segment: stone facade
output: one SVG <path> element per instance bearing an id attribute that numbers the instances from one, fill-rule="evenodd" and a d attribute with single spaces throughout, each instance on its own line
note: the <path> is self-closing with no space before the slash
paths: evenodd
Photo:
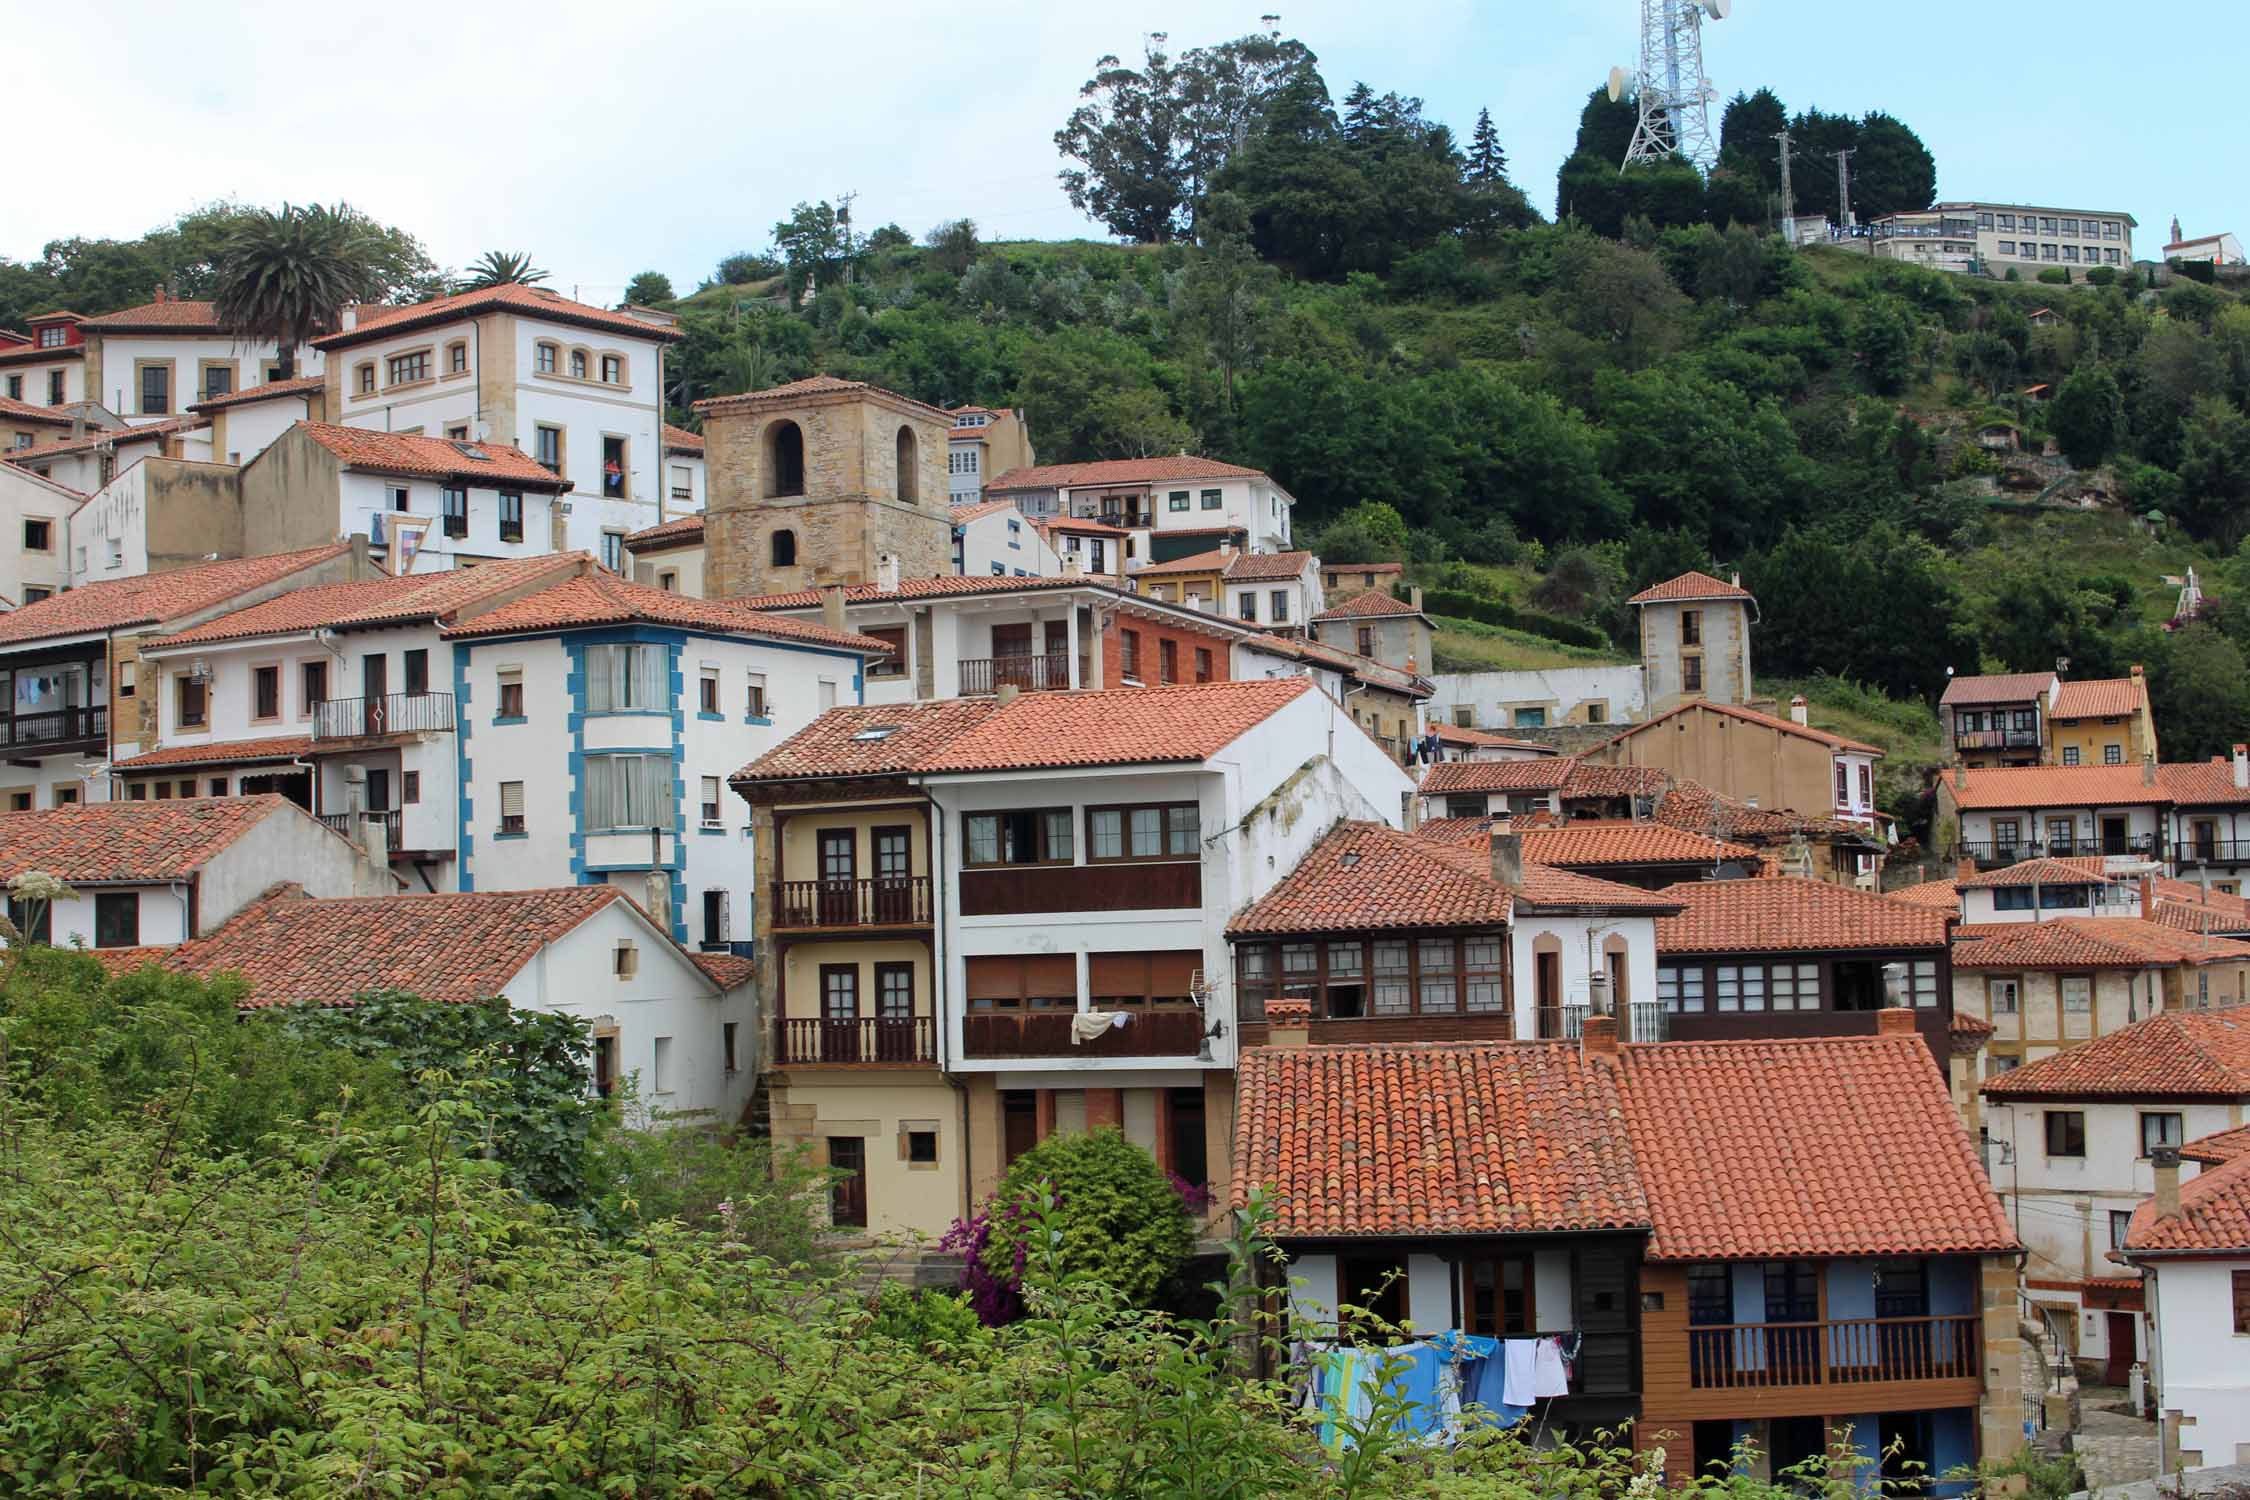
<path id="1" fill-rule="evenodd" d="M 702 403 L 709 490 L 705 521 L 705 589 L 710 598 L 785 592 L 822 585 L 875 582 L 882 557 L 894 557 L 903 579 L 953 573 L 946 470 L 950 419 L 937 409 L 864 384 L 817 378 L 786 387 Z"/>
<path id="2" fill-rule="evenodd" d="M 1654 601 L 1640 607 L 1640 636 L 1647 710 L 1654 714 L 1687 697 L 1740 706 L 1750 700 L 1753 682 L 1750 640 L 1750 602 L 1736 597 Z"/>

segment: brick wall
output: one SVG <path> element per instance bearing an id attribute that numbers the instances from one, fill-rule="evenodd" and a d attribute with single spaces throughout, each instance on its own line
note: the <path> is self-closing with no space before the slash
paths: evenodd
<path id="1" fill-rule="evenodd" d="M 1162 642 L 1172 641 L 1177 656 L 1176 681 L 1188 684 L 1197 680 L 1196 650 L 1211 654 L 1209 681 L 1228 681 L 1231 653 L 1227 641 L 1194 630 L 1143 619 L 1112 617 L 1105 628 L 1102 643 L 1102 682 L 1105 687 L 1124 686 L 1129 675 L 1142 685 L 1160 685 L 1162 679 Z M 1125 633 L 1138 635 L 1138 674 L 1127 673 L 1124 661 Z"/>

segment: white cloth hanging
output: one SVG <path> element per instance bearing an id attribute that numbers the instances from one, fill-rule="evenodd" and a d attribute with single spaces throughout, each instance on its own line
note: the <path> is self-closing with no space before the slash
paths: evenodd
<path id="1" fill-rule="evenodd" d="M 1527 1339 L 1511 1339 L 1503 1342 L 1502 1353 L 1504 1375 L 1503 1400 L 1511 1407 L 1530 1407 L 1535 1401 L 1537 1347 L 1540 1341 Z"/>
<path id="2" fill-rule="evenodd" d="M 1536 1341 L 1531 1392 L 1536 1398 L 1568 1396 L 1568 1379 L 1558 1339 L 1550 1337 Z"/>
<path id="3" fill-rule="evenodd" d="M 1110 1029 L 1124 1027 L 1130 1018 L 1127 1012 L 1108 1012 L 1087 1011 L 1074 1013 L 1071 1022 L 1071 1038 L 1074 1046 L 1097 1038 Z"/>

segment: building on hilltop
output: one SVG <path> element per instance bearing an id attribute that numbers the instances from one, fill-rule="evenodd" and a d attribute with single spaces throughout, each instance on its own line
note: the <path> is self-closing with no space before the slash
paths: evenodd
<path id="1" fill-rule="evenodd" d="M 1626 600 L 1636 610 L 1644 681 L 1643 700 L 1651 710 L 1664 710 L 1681 698 L 1733 705 L 1748 703 L 1754 690 L 1749 627 L 1756 621 L 1756 598 L 1740 586 L 1739 575 L 1730 583 L 1699 572 L 1690 572 L 1645 589 Z"/>
<path id="2" fill-rule="evenodd" d="M 1291 548 L 1293 497 L 1263 471 L 1185 453 L 1177 455 L 1014 468 L 986 482 L 985 498 L 1013 500 L 1032 520 L 1097 520 L 1125 532 L 1124 553 L 1130 562 L 1159 563 L 1210 550 L 1227 538 L 1251 552 L 1285 551 Z"/>
<path id="3" fill-rule="evenodd" d="M 2027 281 L 2038 271 L 2056 267 L 2077 274 L 2100 265 L 2119 269 L 2133 265 L 2132 237 L 2138 221 L 2131 214 L 2118 211 L 2071 210 L 1965 199 L 1938 203 L 1927 209 L 1880 216 L 1869 223 L 1870 248 L 1876 257 L 1998 278 L 2016 268 Z"/>

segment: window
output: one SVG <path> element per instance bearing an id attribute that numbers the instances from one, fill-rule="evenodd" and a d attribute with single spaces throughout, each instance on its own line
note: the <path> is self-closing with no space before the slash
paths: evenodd
<path id="1" fill-rule="evenodd" d="M 65 376 L 63 371 L 50 371 L 48 376 L 47 405 L 58 406 L 64 404 L 65 396 Z M 2115 260 L 2117 252 L 2111 251 L 2111 259 Z"/>
<path id="2" fill-rule="evenodd" d="M 965 863 L 971 866 L 1042 864 L 1067 864 L 1073 860 L 1073 815 L 1067 807 L 967 814 L 964 819 Z"/>
<path id="3" fill-rule="evenodd" d="M 2061 247 L 2062 260 L 2067 263 L 2077 263 L 2079 256 L 2079 247 L 2074 244 L 2066 244 Z"/>
<path id="4" fill-rule="evenodd" d="M 585 650 L 584 664 L 588 708 L 594 712 L 657 710 L 669 707 L 667 652 L 664 646 L 638 644 L 592 645 Z"/>
<path id="5" fill-rule="evenodd" d="M 770 537 L 769 552 L 771 565 L 778 567 L 794 566 L 796 562 L 796 540 L 793 530 L 782 529 L 774 532 Z"/>
<path id="6" fill-rule="evenodd" d="M 1701 965 L 1661 965 L 1658 971 L 1657 995 L 1668 1013 L 1677 1014 L 1703 1012 L 1705 971 Z"/>
<path id="7" fill-rule="evenodd" d="M 44 348 L 53 348 L 64 347 L 66 340 L 66 331 L 59 325 L 40 328 L 37 347 Z"/>
<path id="8" fill-rule="evenodd" d="M 171 376 L 170 364 L 143 364 L 139 371 L 141 414 L 166 414 L 171 410 L 170 386 Z"/>
<path id="9" fill-rule="evenodd" d="M 262 720 L 278 719 L 281 711 L 280 667 L 273 665 L 262 665 L 253 668 L 253 718 Z"/>
<path id="10" fill-rule="evenodd" d="M 1683 610 L 1681 618 L 1681 642 L 1683 646 L 1695 646 L 1702 644 L 1701 623 L 1701 610 Z"/>
<path id="11" fill-rule="evenodd" d="M 467 369 L 468 346 L 465 342 L 457 341 L 446 345 L 446 369 L 449 374 L 465 373 Z"/>
<path id="12" fill-rule="evenodd" d="M 1121 674 L 1125 679 L 1137 680 L 1140 676 L 1140 635 L 1137 630 L 1120 630 L 1120 648 Z"/>
<path id="13" fill-rule="evenodd" d="M 2079 221 L 2075 218 L 2062 218 L 2059 222 L 2059 232 L 2066 235 L 2074 235 L 2079 233 Z"/>
<path id="14" fill-rule="evenodd" d="M 2112 247 L 2105 250 L 2106 263 L 2112 265 L 2121 264 L 2120 251 L 2116 248 Z M 59 397 L 56 401 L 59 405 Z"/>
<path id="15" fill-rule="evenodd" d="M 906 1132 L 906 1159 L 909 1165 L 934 1165 L 938 1162 L 937 1132 L 933 1130 L 912 1130 Z"/>
<path id="16" fill-rule="evenodd" d="M 2062 1010 L 2066 1014 L 2088 1014 L 2091 1007 L 2091 979 L 2085 976 L 2064 976 L 2060 982 Z"/>
<path id="17" fill-rule="evenodd" d="M 622 437 L 605 436 L 602 440 L 603 452 L 602 475 L 602 494 L 609 498 L 624 498 L 627 494 L 626 441 Z"/>
<path id="18" fill-rule="evenodd" d="M 504 719 L 520 719 L 524 717 L 524 693 L 521 669 L 503 669 L 497 673 L 498 696 L 497 717 Z"/>
<path id="19" fill-rule="evenodd" d="M 1217 489 L 1205 489 L 1200 492 L 1200 509 L 1207 511 L 1213 511 L 1221 508 L 1222 498 L 1222 492 Z"/>
<path id="20" fill-rule="evenodd" d="M 302 663 L 300 672 L 301 699 L 305 711 L 309 713 L 318 704 L 326 701 L 328 663 L 324 660 L 315 660 Z"/>
<path id="21" fill-rule="evenodd" d="M 2122 763 L 2122 745 L 2116 743 L 2104 744 L 2103 751 L 2103 764 L 2108 765 L 2118 765 Z"/>
<path id="22" fill-rule="evenodd" d="M 1290 619 L 1289 596 L 1288 590 L 1275 590 L 1270 593 L 1269 602 L 1269 622 L 1276 624 L 1286 624 Z"/>
<path id="23" fill-rule="evenodd" d="M 208 687 L 204 679 L 183 675 L 177 679 L 176 722 L 180 728 L 200 728 L 206 724 Z"/>
<path id="24" fill-rule="evenodd" d="M 1994 216 L 1992 212 L 1986 211 L 1981 211 L 1976 214 L 1977 225 L 1980 230 L 1991 230 L 1994 226 Z"/>
<path id="25" fill-rule="evenodd" d="M 210 399 L 232 393 L 235 373 L 231 364 L 206 364 L 202 371 L 202 399 Z"/>
<path id="26" fill-rule="evenodd" d="M 2080 747 L 2073 745 L 2065 745 L 2062 750 L 2062 764 L 2069 766 L 2078 766 L 2081 762 L 2081 756 Z"/>
<path id="27" fill-rule="evenodd" d="M 23 523 L 23 551 L 49 554 L 53 551 L 54 525 L 51 520 L 39 518 L 26 518 Z"/>
<path id="28" fill-rule="evenodd" d="M 596 830 L 670 828 L 674 825 L 672 766 L 668 756 L 630 753 L 589 755 L 584 759 L 587 826 Z"/>
<path id="29" fill-rule="evenodd" d="M 2013 1016 L 2020 1012 L 2020 980 L 2016 978 L 2003 978 L 1993 977 L 1986 980 L 1988 1012 L 1993 1016 Z"/>
<path id="30" fill-rule="evenodd" d="M 2184 1142 L 2183 1115 L 2177 1112 L 2144 1112 L 2139 1115 L 2140 1139 L 2140 1156 L 2149 1158 L 2158 1147 L 2179 1148 Z"/>
<path id="31" fill-rule="evenodd" d="M 730 1021 L 722 1024 L 722 1043 L 723 1065 L 726 1072 L 730 1074 L 739 1071 L 738 1043 L 739 1023 Z"/>
<path id="32" fill-rule="evenodd" d="M 602 533 L 600 540 L 600 558 L 603 566 L 613 572 L 623 573 L 623 549 L 624 533 L 608 529 Z"/>
<path id="33" fill-rule="evenodd" d="M 715 715 L 720 714 L 720 680 L 719 669 L 715 667 L 702 667 L 699 674 L 698 693 L 699 712 Z"/>
<path id="34" fill-rule="evenodd" d="M 364 362 L 355 367 L 355 388 L 357 393 L 363 395 L 375 393 L 376 387 L 376 366 L 371 362 Z"/>
<path id="35" fill-rule="evenodd" d="M 441 510 L 445 535 L 455 538 L 465 538 L 468 533 L 467 500 L 465 488 L 455 485 L 446 485 L 441 490 Z"/>
<path id="36" fill-rule="evenodd" d="M 701 781 L 700 809 L 702 826 L 709 828 L 716 828 L 722 826 L 721 780 L 716 776 L 702 776 Z"/>
<path id="37" fill-rule="evenodd" d="M 766 679 L 763 673 L 752 672 L 748 677 L 746 712 L 749 717 L 760 719 L 769 718 L 766 693 Z"/>
<path id="38" fill-rule="evenodd" d="M 135 947 L 139 945 L 139 893 L 135 891 L 97 893 L 95 900 L 95 948 Z"/>
<path id="39" fill-rule="evenodd" d="M 1200 841 L 1199 810 L 1195 803 L 1176 803 L 1088 809 L 1087 817 L 1089 862 L 1117 862 L 1189 858 L 1198 857 Z"/>
<path id="40" fill-rule="evenodd" d="M 535 458 L 542 466 L 559 473 L 563 464 L 563 435 L 560 428 L 542 425 L 535 427 Z"/>
<path id="41" fill-rule="evenodd" d="M 524 536 L 523 525 L 524 514 L 523 499 L 521 493 L 503 491 L 498 496 L 498 536 L 502 542 L 521 542 Z"/>
<path id="42" fill-rule="evenodd" d="M 1206 683 L 1212 681 L 1213 655 L 1210 649 L 1198 647 L 1194 652 L 1195 682 Z"/>
<path id="43" fill-rule="evenodd" d="M 1860 806 L 1867 809 L 1873 809 L 1872 780 L 1871 766 L 1861 765 L 1857 767 L 1858 800 Z"/>
<path id="44" fill-rule="evenodd" d="M 588 371 L 588 360 L 585 352 L 581 350 L 572 350 L 569 355 L 568 367 L 570 376 L 577 379 L 585 379 Z"/>
<path id="45" fill-rule="evenodd" d="M 1168 511 L 1173 512 L 1187 512 L 1190 508 L 1190 493 L 1186 491 L 1169 492 L 1168 499 Z"/>
<path id="46" fill-rule="evenodd" d="M 401 805 L 414 805 L 420 803 L 421 773 L 417 770 L 408 770 L 403 772 L 401 782 Z"/>
<path id="47" fill-rule="evenodd" d="M 1372 627 L 1363 626 L 1357 627 L 1355 643 L 1357 654 L 1363 657 L 1373 658 L 1375 648 L 1375 633 Z"/>
<path id="48" fill-rule="evenodd" d="M 1848 787 L 1848 768 L 1840 761 L 1834 767 L 1836 805 L 1841 808 L 1849 808 L 1851 804 Z"/>
<path id="49" fill-rule="evenodd" d="M 2045 1112 L 2046 1154 L 2051 1158 L 2084 1158 L 2086 1152 L 2084 1111 L 2071 1110 L 2050 1110 Z"/>
<path id="50" fill-rule="evenodd" d="M 604 355 L 599 359 L 600 380 L 607 384 L 624 384 L 623 360 L 617 355 Z"/>
<path id="51" fill-rule="evenodd" d="M 678 592 L 678 573 L 673 570 L 664 570 L 659 573 L 657 582 L 660 589 L 669 592 Z"/>
<path id="52" fill-rule="evenodd" d="M 541 342 L 535 345 L 535 370 L 541 373 L 556 373 L 559 349 L 553 343 Z"/>
<path id="53" fill-rule="evenodd" d="M 19 401 L 23 398 L 24 376 L 16 374 L 8 376 L 7 383 L 7 395 L 10 399 Z"/>
<path id="54" fill-rule="evenodd" d="M 2231 1272 L 2231 1283 L 2234 1332 L 2238 1335 L 2250 1335 L 2250 1270 L 2236 1269 Z"/>
<path id="55" fill-rule="evenodd" d="M 507 781 L 500 784 L 500 810 L 498 831 L 503 834 L 522 834 L 527 830 L 523 781 Z"/>
<path id="56" fill-rule="evenodd" d="M 2013 257 L 2015 253 L 2015 240 L 2000 240 L 1997 246 L 1997 253 L 2002 256 Z"/>
<path id="57" fill-rule="evenodd" d="M 2041 242 L 2041 259 L 2050 262 L 2058 260 L 2058 246 L 2051 242 Z"/>
<path id="58" fill-rule="evenodd" d="M 1238 617 L 1247 622 L 1256 622 L 1258 616 L 1257 597 L 1254 591 L 1244 591 L 1237 596 Z"/>
<path id="59" fill-rule="evenodd" d="M 1684 692 L 1694 693 L 1703 691 L 1703 662 L 1701 656 L 1688 656 L 1682 658 L 1682 688 Z"/>
<path id="60" fill-rule="evenodd" d="M 426 380 L 430 374 L 430 356 L 427 350 L 391 356 L 386 364 L 386 385 L 398 385 Z"/>
<path id="61" fill-rule="evenodd" d="M 1997 228 L 2004 230 L 2012 230 L 2016 227 L 2015 214 L 2002 212 L 1997 215 Z"/>
<path id="62" fill-rule="evenodd" d="M 1159 665 L 1160 681 L 1165 684 L 1173 684 L 1178 682 L 1178 653 L 1177 642 L 1168 638 L 1159 641 Z"/>

